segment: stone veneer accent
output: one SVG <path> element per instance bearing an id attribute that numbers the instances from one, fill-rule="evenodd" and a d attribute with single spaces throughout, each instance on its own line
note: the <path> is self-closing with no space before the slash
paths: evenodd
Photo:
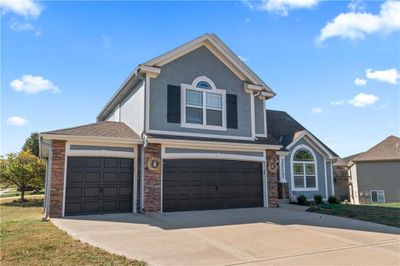
<path id="1" fill-rule="evenodd" d="M 50 210 L 49 214 L 51 218 L 62 217 L 63 201 L 64 179 L 65 155 L 65 141 L 57 140 L 53 140 L 52 149 L 52 162 L 50 190 Z"/>
<path id="2" fill-rule="evenodd" d="M 288 183 L 278 183 L 278 198 L 281 199 L 289 199 L 289 192 Z"/>
<path id="3" fill-rule="evenodd" d="M 278 177 L 277 175 L 278 171 L 277 162 L 277 157 L 274 150 L 266 150 L 267 162 L 267 167 L 268 189 L 268 201 L 269 207 L 278 207 L 278 183 L 277 179 Z"/>
<path id="4" fill-rule="evenodd" d="M 145 149 L 145 167 L 144 190 L 144 212 L 161 212 L 161 170 L 162 166 L 161 155 L 161 144 L 149 143 Z M 149 162 L 153 159 L 159 159 L 159 164 L 158 169 L 149 169 Z"/>

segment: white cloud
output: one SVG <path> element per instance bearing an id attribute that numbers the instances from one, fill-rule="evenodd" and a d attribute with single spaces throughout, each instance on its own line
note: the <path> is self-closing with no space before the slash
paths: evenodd
<path id="1" fill-rule="evenodd" d="M 29 94 L 36 94 L 43 91 L 50 91 L 54 93 L 59 92 L 59 90 L 57 86 L 51 81 L 43 78 L 44 77 L 39 76 L 27 75 L 23 75 L 20 79 L 16 79 L 10 82 L 9 86 L 15 90 L 15 91 L 20 92 L 20 91 L 25 92 Z"/>
<path id="2" fill-rule="evenodd" d="M 312 8 L 318 4 L 319 0 L 268 0 L 256 1 L 242 0 L 243 3 L 248 6 L 251 10 L 265 11 L 278 14 L 282 16 L 288 16 L 289 10 L 305 8 Z"/>
<path id="3" fill-rule="evenodd" d="M 13 18 L 13 19 L 10 20 L 10 25 L 9 25 L 12 30 L 16 32 L 27 31 L 33 31 L 36 36 L 38 36 L 42 34 L 41 29 L 36 27 L 30 23 L 26 22 L 20 22 Z"/>
<path id="4" fill-rule="evenodd" d="M 353 0 L 349 3 L 348 7 L 350 10 L 354 12 L 359 11 L 364 11 L 365 9 L 365 4 L 363 0 Z"/>
<path id="5" fill-rule="evenodd" d="M 367 80 L 358 78 L 357 77 L 354 81 L 354 84 L 358 86 L 365 86 L 367 84 Z"/>
<path id="6" fill-rule="evenodd" d="M 375 102 L 379 100 L 380 99 L 376 96 L 371 94 L 358 93 L 353 99 L 349 100 L 349 104 L 353 105 L 355 107 L 365 107 L 365 106 L 374 104 Z"/>
<path id="7" fill-rule="evenodd" d="M 383 70 L 379 71 L 375 71 L 371 69 L 367 69 L 366 72 L 366 76 L 367 78 L 377 80 L 382 82 L 386 82 L 392 84 L 398 84 L 398 80 L 400 77 L 400 73 L 396 68 L 392 68 L 392 69 Z M 400 21 L 400 16 L 399 19 Z"/>
<path id="8" fill-rule="evenodd" d="M 2 0 L 0 1 L 0 5 L 2 12 L 2 13 L 11 12 L 15 13 L 15 14 L 29 18 L 34 18 L 38 17 L 41 13 L 42 12 L 42 8 L 36 1 L 32 0 Z"/>
<path id="9" fill-rule="evenodd" d="M 22 117 L 16 116 L 11 116 L 13 117 L 9 117 L 6 122 L 8 125 L 17 126 L 23 126 L 27 124 L 28 122 L 28 120 Z"/>
<path id="10" fill-rule="evenodd" d="M 320 107 L 316 107 L 311 110 L 313 113 L 320 114 L 322 112 L 322 108 Z"/>
<path id="11" fill-rule="evenodd" d="M 332 101 L 329 103 L 333 106 L 338 106 L 343 104 L 344 102 L 344 100 L 340 100 L 336 101 Z"/>
<path id="12" fill-rule="evenodd" d="M 317 39 L 318 44 L 329 38 L 336 37 L 353 40 L 364 39 L 366 35 L 379 32 L 387 33 L 400 30 L 400 7 L 400 1 L 388 0 L 380 6 L 380 13 L 375 15 L 370 13 L 353 11 L 346 13 L 342 13 L 324 26 L 321 30 L 320 34 Z"/>

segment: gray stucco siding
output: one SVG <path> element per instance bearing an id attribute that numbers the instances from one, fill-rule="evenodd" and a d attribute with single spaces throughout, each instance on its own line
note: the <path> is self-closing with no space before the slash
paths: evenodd
<path id="1" fill-rule="evenodd" d="M 294 146 L 289 149 L 289 154 L 285 158 L 286 181 L 288 182 L 289 190 L 292 194 L 294 198 L 296 198 L 301 195 L 305 195 L 309 199 L 313 199 L 315 195 L 322 195 L 324 199 L 326 197 L 325 176 L 324 159 L 323 155 L 317 150 L 312 147 L 308 142 L 302 139 L 297 142 L 295 146 Z M 316 171 L 318 176 L 317 184 L 318 182 L 318 190 L 314 191 L 292 191 L 292 177 L 291 166 L 292 162 L 291 159 L 292 153 L 295 148 L 300 145 L 305 145 L 309 147 L 314 153 L 316 157 L 317 168 Z M 328 180 L 328 196 L 331 195 L 329 188 L 330 185 Z M 328 174 L 328 169 L 326 169 Z"/>
<path id="2" fill-rule="evenodd" d="M 385 202 L 400 202 L 400 161 L 395 161 L 391 162 L 387 161 L 387 162 L 356 162 L 357 172 L 357 176 L 359 199 L 360 204 L 371 202 L 370 197 L 370 190 L 384 190 L 385 194 Z"/>
<path id="3" fill-rule="evenodd" d="M 160 75 L 150 81 L 150 109 L 149 122 L 150 130 L 160 130 L 178 132 L 197 133 L 236 136 L 251 137 L 251 126 L 250 95 L 245 92 L 243 88 L 243 82 L 217 58 L 206 48 L 203 46 L 162 66 Z M 180 86 L 181 83 L 190 84 L 199 76 L 206 76 L 212 80 L 218 89 L 226 90 L 226 94 L 233 94 L 237 95 L 238 107 L 238 129 L 228 129 L 225 131 L 188 128 L 181 127 L 181 123 L 167 123 L 167 85 L 173 85 Z"/>
<path id="4" fill-rule="evenodd" d="M 263 100 L 261 100 L 257 97 L 256 96 L 254 100 L 255 110 L 255 126 L 256 134 L 263 134 L 265 133 L 264 128 L 265 119 L 264 118 L 265 107 L 263 103 Z"/>

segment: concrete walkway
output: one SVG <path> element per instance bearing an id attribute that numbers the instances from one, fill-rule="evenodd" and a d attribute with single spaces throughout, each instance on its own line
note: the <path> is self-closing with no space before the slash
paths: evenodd
<path id="1" fill-rule="evenodd" d="M 51 220 L 52 222 L 75 238 L 106 250 L 129 258 L 143 260 L 152 265 L 400 265 L 400 229 L 392 227 L 343 218 L 282 208 L 254 208 L 250 209 L 240 209 L 188 212 L 143 215 L 122 214 L 83 216 Z"/>

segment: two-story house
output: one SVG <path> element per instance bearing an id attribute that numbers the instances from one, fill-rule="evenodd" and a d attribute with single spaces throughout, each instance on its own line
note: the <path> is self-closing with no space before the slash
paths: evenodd
<path id="1" fill-rule="evenodd" d="M 48 161 L 46 180 L 46 210 L 50 217 L 81 214 L 120 212 L 159 212 L 247 207 L 276 207 L 278 203 L 278 183 L 283 192 L 280 198 L 288 198 L 292 190 L 310 197 L 318 193 L 326 197 L 332 194 L 332 162 L 336 155 L 306 130 L 286 126 L 288 122 L 277 117 L 271 125 L 265 108 L 267 100 L 275 96 L 274 92 L 214 34 L 205 34 L 177 48 L 139 65 L 98 114 L 97 123 L 41 133 L 41 153 Z"/>

